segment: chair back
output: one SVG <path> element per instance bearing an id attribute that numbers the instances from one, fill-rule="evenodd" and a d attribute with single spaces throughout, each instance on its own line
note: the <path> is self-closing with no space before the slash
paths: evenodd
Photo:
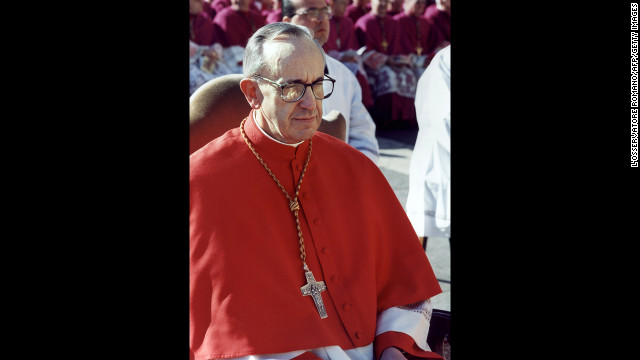
<path id="1" fill-rule="evenodd" d="M 197 89 L 190 97 L 189 120 L 190 124 L 189 131 L 190 155 L 194 152 L 212 140 L 222 135 L 227 131 L 238 126 L 244 118 L 249 114 L 251 107 L 247 101 L 240 87 L 239 82 L 243 78 L 243 74 L 229 74 L 212 79 Z"/>

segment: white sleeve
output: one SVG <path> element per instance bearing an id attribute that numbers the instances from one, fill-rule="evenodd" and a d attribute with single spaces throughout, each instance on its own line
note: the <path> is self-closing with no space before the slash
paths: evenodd
<path id="1" fill-rule="evenodd" d="M 362 90 L 356 77 L 351 70 L 339 61 L 327 56 L 326 59 L 326 64 L 329 70 L 329 75 L 337 79 L 333 95 L 323 101 L 323 115 L 335 109 L 341 112 L 345 118 L 347 127 L 346 132 L 346 142 L 370 158 L 374 163 L 378 164 L 379 158 L 379 148 L 375 133 L 376 128 L 375 123 L 362 102 Z"/>
<path id="2" fill-rule="evenodd" d="M 353 89 L 353 95 L 351 99 L 351 105 L 350 122 L 348 138 L 348 143 L 355 148 L 361 151 L 367 156 L 377 165 L 379 164 L 379 149 L 378 142 L 375 136 L 375 132 L 376 128 L 375 123 L 362 102 L 362 90 L 356 77 L 351 73 L 350 79 Z"/>
<path id="3" fill-rule="evenodd" d="M 404 306 L 394 307 L 383 311 L 379 314 L 377 319 L 376 336 L 388 331 L 402 332 L 412 337 L 418 347 L 426 351 L 432 351 L 427 343 L 427 339 L 433 307 L 429 298 L 421 302 Z"/>

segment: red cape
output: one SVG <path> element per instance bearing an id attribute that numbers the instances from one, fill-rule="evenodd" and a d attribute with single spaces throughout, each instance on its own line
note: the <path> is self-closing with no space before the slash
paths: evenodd
<path id="1" fill-rule="evenodd" d="M 313 136 L 312 155 L 300 191 L 300 220 L 307 256 L 306 262 L 318 281 L 325 281 L 328 290 L 321 293 L 328 316 L 321 320 L 311 297 L 301 295 L 300 287 L 305 284 L 294 217 L 284 195 L 244 142 L 237 127 L 190 155 L 190 347 L 194 359 L 227 358 L 254 354 L 277 353 L 335 345 L 347 349 L 364 346 L 375 340 L 376 314 L 391 307 L 413 303 L 438 295 L 441 290 L 415 232 L 394 192 L 377 166 L 353 147 L 319 131 Z M 294 183 L 298 181 L 309 147 L 309 139 L 296 148 L 279 144 L 264 136 L 249 117 L 245 127 L 248 138 L 290 195 L 294 195 Z"/>

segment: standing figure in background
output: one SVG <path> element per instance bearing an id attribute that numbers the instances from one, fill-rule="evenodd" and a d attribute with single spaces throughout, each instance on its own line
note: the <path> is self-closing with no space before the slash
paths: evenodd
<path id="1" fill-rule="evenodd" d="M 345 15 L 347 4 L 347 0 L 332 0 L 330 6 L 333 14 L 330 20 L 330 33 L 327 42 L 323 45 L 323 49 L 327 52 L 334 50 L 341 52 L 352 49 L 353 50 L 358 50 L 358 44 L 354 30 L 354 21 L 349 17 Z"/>
<path id="2" fill-rule="evenodd" d="M 414 102 L 417 78 L 413 70 L 410 56 L 401 54 L 400 41 L 401 36 L 397 21 L 386 15 L 388 0 L 372 0 L 371 12 L 361 17 L 355 24 L 355 30 L 359 44 L 363 49 L 362 56 L 375 105 L 369 110 L 377 124 L 380 128 L 417 127 Z"/>
<path id="3" fill-rule="evenodd" d="M 424 17 L 431 23 L 435 26 L 442 35 L 446 41 L 450 42 L 451 40 L 450 24 L 451 14 L 450 0 L 436 0 L 435 4 L 429 5 L 424 12 Z"/>
<path id="4" fill-rule="evenodd" d="M 282 20 L 282 0 L 273 0 L 273 5 L 272 9 L 267 15 L 265 19 L 266 24 L 283 21 Z"/>
<path id="5" fill-rule="evenodd" d="M 253 0 L 231 0 L 231 5 L 218 12 L 214 19 L 214 23 L 220 36 L 221 43 L 223 47 L 240 46 L 244 48 L 248 40 L 256 30 L 265 25 L 265 21 L 261 15 L 249 7 Z"/>
<path id="6" fill-rule="evenodd" d="M 413 67 L 416 74 L 416 79 L 420 77 L 425 69 L 428 65 L 430 60 L 433 56 L 437 47 L 444 38 L 422 15 L 426 7 L 426 0 L 405 0 L 403 12 L 394 16 L 394 20 L 398 22 L 400 33 L 403 34 L 399 37 L 400 47 L 400 52 L 411 56 Z"/>
<path id="7" fill-rule="evenodd" d="M 204 0 L 203 5 L 203 11 L 205 11 L 211 18 L 212 19 L 214 18 L 216 14 L 216 10 L 213 7 L 212 0 Z"/>
<path id="8" fill-rule="evenodd" d="M 362 92 L 359 82 L 353 72 L 342 63 L 330 56 L 325 56 L 326 65 L 325 73 L 337 80 L 334 86 L 333 96 L 323 100 L 323 116 L 334 110 L 340 111 L 346 120 L 346 133 L 347 143 L 363 153 L 377 165 L 379 161 L 379 147 L 375 132 L 376 127 L 362 100 Z M 283 0 L 283 22 L 289 22 L 307 27 L 313 31 L 313 37 L 321 46 L 326 43 L 330 35 L 329 19 L 331 18 L 331 11 L 324 0 Z"/>
<path id="9" fill-rule="evenodd" d="M 354 23 L 355 24 L 360 17 L 370 12 L 371 10 L 370 0 L 353 0 L 353 2 L 347 6 L 345 11 L 345 15 L 351 18 Z"/>
<path id="10" fill-rule="evenodd" d="M 419 79 L 415 101 L 419 130 L 410 164 L 409 189 L 406 206 L 407 214 L 425 249 L 428 237 L 446 237 L 450 239 L 450 222 L 451 218 L 450 199 L 450 137 L 451 113 L 450 108 L 451 46 L 449 45 L 436 54 L 433 60 Z"/>
<path id="11" fill-rule="evenodd" d="M 222 54 L 222 47 L 218 42 L 217 32 L 210 17 L 203 7 L 203 0 L 190 0 L 190 20 L 189 59 L 189 91 L 191 95 L 198 88 L 208 81 L 227 72 L 227 68 L 220 61 Z"/>

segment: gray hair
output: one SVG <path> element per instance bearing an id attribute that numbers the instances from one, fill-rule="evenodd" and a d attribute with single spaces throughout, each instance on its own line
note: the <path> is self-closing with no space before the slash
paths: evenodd
<path id="1" fill-rule="evenodd" d="M 325 53 L 321 45 L 313 37 L 311 30 L 304 26 L 283 22 L 275 22 L 264 26 L 257 30 L 250 38 L 245 48 L 243 62 L 243 73 L 245 77 L 250 77 L 259 72 L 267 65 L 263 57 L 263 48 L 264 44 L 279 36 L 284 34 L 299 38 L 307 38 L 315 43 L 317 47 L 320 51 L 323 57 L 323 61 L 326 67 Z"/>

